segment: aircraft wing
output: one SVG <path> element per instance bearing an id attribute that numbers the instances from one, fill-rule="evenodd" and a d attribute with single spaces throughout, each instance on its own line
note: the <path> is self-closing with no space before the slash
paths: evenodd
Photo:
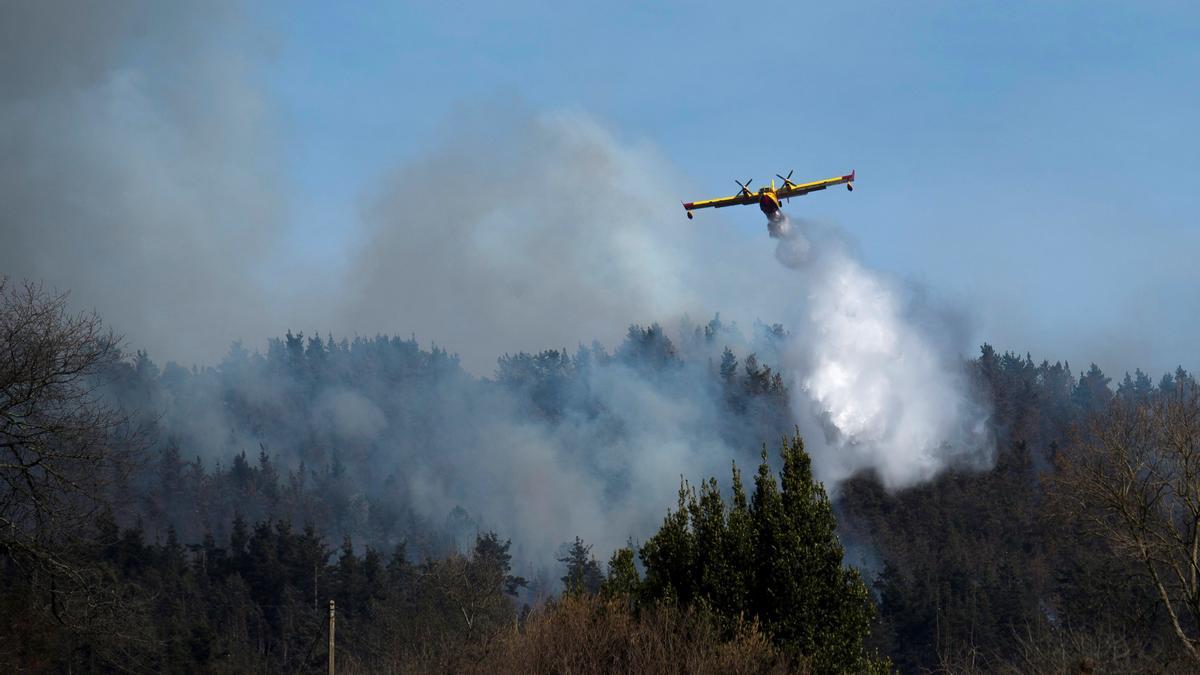
<path id="1" fill-rule="evenodd" d="M 758 202 L 758 195 L 754 193 L 748 195 L 744 193 L 738 193 L 740 194 L 728 197 L 684 203 L 685 210 L 689 211 L 702 208 L 719 208 L 737 205 L 744 205 Z"/>
<path id="2" fill-rule="evenodd" d="M 850 174 L 801 184 L 796 184 L 778 189 L 776 195 L 781 199 L 804 195 L 814 191 L 823 190 L 831 186 L 842 184 L 851 184 L 855 179 L 855 171 Z"/>

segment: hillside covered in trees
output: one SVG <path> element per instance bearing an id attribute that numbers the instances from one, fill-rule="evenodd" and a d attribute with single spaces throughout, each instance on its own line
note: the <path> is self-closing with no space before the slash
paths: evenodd
<path id="1" fill-rule="evenodd" d="M 917 487 L 890 492 L 868 471 L 838 486 L 821 486 L 791 418 L 787 383 L 774 366 L 785 327 L 757 325 L 749 338 L 716 317 L 705 325 L 631 326 L 623 343 L 503 355 L 492 377 L 473 377 L 445 350 L 390 336 L 339 338 L 286 333 L 259 352 L 235 343 L 222 363 L 202 369 L 155 363 L 146 352 L 125 353 L 96 317 L 71 315 L 62 298 L 8 282 L 0 291 L 0 444 L 6 454 L 0 469 L 0 665 L 7 672 L 299 672 L 323 668 L 328 600 L 337 601 L 338 663 L 343 671 L 732 672 L 1175 670 L 1195 668 L 1200 610 L 1196 542 L 1200 540 L 1200 400 L 1194 378 L 1182 368 L 1155 381 L 1140 371 L 1113 381 L 1094 365 L 1084 371 L 985 346 L 962 367 L 989 414 L 996 445 L 991 469 L 954 468 Z"/>

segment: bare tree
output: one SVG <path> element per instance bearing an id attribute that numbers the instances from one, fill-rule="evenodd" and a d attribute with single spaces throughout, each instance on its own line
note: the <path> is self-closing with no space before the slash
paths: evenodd
<path id="1" fill-rule="evenodd" d="M 1079 432 L 1073 450 L 1066 457 L 1058 483 L 1060 497 L 1083 521 L 1088 532 L 1101 537 L 1118 553 L 1136 560 L 1159 600 L 1182 647 L 1195 662 L 1200 664 L 1200 387 L 1190 380 L 1141 403 L 1114 401 L 1105 414 L 1097 416 Z"/>
<path id="2" fill-rule="evenodd" d="M 103 577 L 103 571 L 77 562 L 76 553 L 87 540 L 100 511 L 106 507 L 113 482 L 120 479 L 136 446 L 137 435 L 120 412 L 105 404 L 99 389 L 100 375 L 120 358 L 118 340 L 94 314 L 69 314 L 65 294 L 49 293 L 33 283 L 15 285 L 0 276 L 0 556 L 8 570 L 22 575 L 36 592 L 48 598 L 49 609 L 57 620 L 77 630 L 104 623 L 118 603 L 119 593 Z"/>

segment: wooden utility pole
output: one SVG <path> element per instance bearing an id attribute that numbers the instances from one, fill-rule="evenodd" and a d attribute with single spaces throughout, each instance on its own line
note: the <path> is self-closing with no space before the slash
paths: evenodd
<path id="1" fill-rule="evenodd" d="M 328 631 L 328 675 L 335 675 L 335 601 L 330 599 L 329 604 Z"/>

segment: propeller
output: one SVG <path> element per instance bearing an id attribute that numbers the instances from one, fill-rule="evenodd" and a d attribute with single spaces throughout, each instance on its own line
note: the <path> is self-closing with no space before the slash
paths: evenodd
<path id="1" fill-rule="evenodd" d="M 746 194 L 748 196 L 752 194 L 748 186 L 752 183 L 753 179 L 752 178 L 747 180 L 743 183 L 735 179 L 735 183 L 737 183 L 741 189 L 742 193 Z"/>
<path id="2" fill-rule="evenodd" d="M 775 175 L 784 182 L 784 187 L 790 187 L 795 185 L 790 179 L 794 172 L 794 170 L 790 170 L 786 177 L 778 174 Z"/>

